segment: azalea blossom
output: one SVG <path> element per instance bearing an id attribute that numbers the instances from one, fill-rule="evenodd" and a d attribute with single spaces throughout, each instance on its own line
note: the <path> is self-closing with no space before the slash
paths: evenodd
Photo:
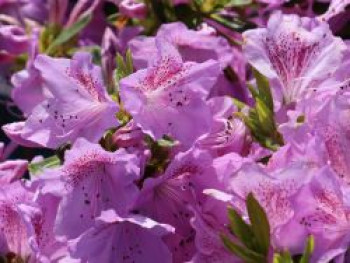
<path id="1" fill-rule="evenodd" d="M 133 117 L 135 122 L 140 125 L 143 131 L 156 139 L 160 139 L 165 135 L 169 135 L 180 141 L 184 146 L 188 147 L 190 143 L 201 135 L 209 131 L 211 124 L 211 116 L 209 108 L 205 102 L 207 96 L 219 73 L 219 66 L 217 62 L 210 60 L 203 63 L 187 62 L 183 62 L 180 55 L 173 45 L 166 40 L 161 38 L 157 38 L 157 42 L 158 54 L 154 64 L 147 69 L 140 70 L 121 80 L 120 87 L 120 93 L 124 106 Z M 206 83 L 205 88 L 201 83 Z"/>
<path id="2" fill-rule="evenodd" d="M 139 168 L 137 166 L 138 162 L 136 157 L 121 150 L 114 153 L 108 152 L 102 149 L 99 145 L 90 143 L 83 139 L 78 139 L 71 150 L 66 153 L 65 157 L 67 161 L 64 166 L 58 169 L 56 172 L 60 182 L 56 187 L 62 190 L 54 191 L 50 186 L 46 191 L 58 195 L 62 194 L 62 200 L 59 205 L 55 225 L 56 233 L 70 238 L 76 237 L 93 225 L 95 218 L 99 216 L 102 211 L 108 209 L 114 209 L 122 215 L 128 212 L 138 196 L 138 190 L 134 182 L 138 177 Z M 56 180 L 52 183 L 57 184 Z"/>
<path id="3" fill-rule="evenodd" d="M 330 169 L 326 167 L 319 172 L 319 174 L 315 175 L 311 183 L 301 189 L 299 194 L 295 196 L 293 206 L 300 207 L 296 212 L 295 219 L 304 229 L 304 235 L 312 234 L 321 241 L 316 245 L 316 249 L 314 257 L 315 259 L 325 257 L 326 252 L 336 248 L 346 250 L 349 240 L 348 230 L 349 228 L 349 205 L 344 195 L 343 191 L 335 173 Z"/>
<path id="4" fill-rule="evenodd" d="M 91 56 L 85 53 L 77 53 L 72 60 L 64 59 L 54 59 L 43 55 L 38 56 L 34 64 L 35 68 L 39 71 L 43 79 L 43 85 L 48 89 L 49 93 L 44 101 L 35 107 L 25 123 L 21 136 L 25 139 L 50 148 L 55 148 L 67 141 L 74 142 L 77 137 L 83 137 L 94 142 L 98 141 L 105 131 L 109 128 L 117 126 L 118 122 L 115 116 L 118 110 L 116 103 L 112 101 L 107 94 L 102 82 L 102 78 L 100 68 L 91 64 Z M 57 81 L 51 78 L 52 74 L 58 77 Z"/>
<path id="5" fill-rule="evenodd" d="M 1 249 L 0 253 L 3 255 L 12 252 L 16 254 L 20 257 L 24 259 L 28 259 L 31 255 L 31 251 L 27 240 L 29 236 L 27 231 L 19 209 L 20 204 L 30 203 L 33 197 L 33 193 L 29 192 L 28 189 L 25 189 L 21 182 L 16 182 L 11 184 L 0 187 L 0 249 Z"/>
<path id="6" fill-rule="evenodd" d="M 188 29 L 185 24 L 177 22 L 179 23 L 171 23 L 162 25 L 158 31 L 156 37 L 148 37 L 140 36 L 133 39 L 129 42 L 129 46 L 132 52 L 135 66 L 138 69 L 147 67 L 148 63 L 152 62 L 152 57 L 157 55 L 157 38 L 165 38 L 170 43 L 175 46 L 184 61 L 191 61 L 200 63 L 212 59 L 220 62 L 220 67 L 225 68 L 233 60 L 233 54 L 231 49 L 225 38 L 213 35 L 204 30 L 197 31 Z M 144 56 L 146 51 L 150 56 Z"/>
<path id="7" fill-rule="evenodd" d="M 307 17 L 302 18 L 296 15 L 284 15 L 278 12 L 272 15 L 268 22 L 267 28 L 261 28 L 247 31 L 243 34 L 244 40 L 244 51 L 249 62 L 258 70 L 270 79 L 278 80 L 278 92 L 281 92 L 286 103 L 294 102 L 302 97 L 308 89 L 316 88 L 323 81 L 333 75 L 336 69 L 340 66 L 345 46 L 340 38 L 334 37 L 327 24 Z"/>
<path id="8" fill-rule="evenodd" d="M 80 258 L 85 262 L 113 262 L 116 260 L 119 262 L 148 262 L 152 261 L 161 262 L 171 262 L 170 252 L 162 241 L 162 237 L 172 232 L 173 228 L 168 225 L 158 223 L 150 219 L 137 215 L 131 215 L 127 217 L 121 217 L 113 210 L 102 211 L 102 215 L 96 219 L 96 226 L 92 228 L 75 240 L 71 242 L 70 246 L 72 251 L 73 257 L 76 256 Z"/>
<path id="9" fill-rule="evenodd" d="M 174 262 L 182 262 L 189 259 L 193 256 L 194 250 L 193 244 L 195 232 L 189 222 L 193 215 L 191 206 L 199 204 L 203 201 L 204 197 L 201 193 L 206 186 L 214 184 L 216 179 L 211 156 L 204 152 L 196 149 L 191 149 L 188 151 L 177 155 L 167 169 L 164 174 L 157 178 L 150 178 L 145 181 L 143 189 L 140 193 L 139 198 L 135 205 L 134 210 L 159 222 L 168 224 L 174 227 L 176 230 L 174 235 L 170 235 L 166 240 L 173 254 Z"/>
<path id="10" fill-rule="evenodd" d="M 350 142 L 350 45 L 347 25 L 349 0 L 318 0 L 196 1 L 180 0 L 164 1 L 128 0 L 0 0 L 0 114 L 1 118 L 0 167 L 0 262 L 53 263 L 193 263 L 283 262 L 336 263 L 350 262 L 350 156 L 349 152 Z"/>

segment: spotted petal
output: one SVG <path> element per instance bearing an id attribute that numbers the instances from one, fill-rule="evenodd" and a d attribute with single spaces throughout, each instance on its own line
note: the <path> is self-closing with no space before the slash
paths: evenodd
<path id="1" fill-rule="evenodd" d="M 296 15 L 283 15 L 280 13 L 276 13 L 271 16 L 268 22 L 267 28 L 263 28 L 246 31 L 243 35 L 245 41 L 244 48 L 245 55 L 250 63 L 263 74 L 272 79 L 278 79 L 285 99 L 287 103 L 296 101 L 304 94 L 307 89 L 317 87 L 317 84 L 331 76 L 339 66 L 346 47 L 341 39 L 333 36 L 327 24 L 311 18 L 301 18 Z"/>
<path id="2" fill-rule="evenodd" d="M 210 111 L 204 101 L 208 95 L 211 87 L 214 84 L 219 73 L 219 68 L 217 62 L 209 61 L 199 64 L 192 62 L 187 62 L 183 63 L 179 54 L 172 45 L 164 40 L 159 40 L 158 49 L 158 56 L 154 63 L 147 69 L 138 71 L 121 81 L 121 97 L 126 109 L 131 113 L 134 118 L 135 122 L 139 124 L 144 131 L 156 139 L 160 138 L 164 135 L 169 135 L 180 141 L 185 146 L 191 145 L 196 138 L 209 131 L 211 124 L 211 116 Z"/>
<path id="3" fill-rule="evenodd" d="M 66 59 L 55 59 L 42 55 L 37 58 L 35 62 L 35 66 L 41 73 L 45 87 L 49 90 L 46 100 L 34 108 L 24 127 L 22 136 L 23 138 L 50 148 L 55 148 L 63 143 L 72 142 L 78 137 L 84 137 L 93 142 L 97 142 L 101 137 L 104 131 L 109 128 L 116 126 L 118 123 L 115 117 L 117 110 L 117 106 L 107 95 L 102 84 L 102 79 L 100 68 L 91 64 L 91 56 L 86 53 L 76 53 L 72 60 Z"/>
<path id="4" fill-rule="evenodd" d="M 125 217 L 121 217 L 112 210 L 108 210 L 103 212 L 96 222 L 96 226 L 90 229 L 71 243 L 72 256 L 83 260 L 83 262 L 98 263 L 103 262 L 107 263 L 120 262 L 133 262 L 137 263 L 150 262 L 161 262 L 168 263 L 172 262 L 171 258 L 171 254 L 162 240 L 162 236 L 167 234 L 173 232 L 173 228 L 168 225 L 158 223 L 148 218 L 137 215 L 132 215 Z"/>
<path id="5" fill-rule="evenodd" d="M 72 150 L 65 155 L 66 161 L 64 165 L 59 172 L 65 191 L 62 201 L 59 206 L 56 224 L 56 230 L 57 234 L 66 236 L 70 238 L 74 238 L 93 225 L 95 218 L 105 209 L 113 208 L 121 214 L 127 213 L 137 196 L 138 190 L 134 182 L 138 177 L 139 171 L 137 159 L 134 155 L 126 153 L 126 150 L 119 150 L 113 153 L 104 151 L 99 145 L 90 143 L 83 139 L 78 139 Z"/>

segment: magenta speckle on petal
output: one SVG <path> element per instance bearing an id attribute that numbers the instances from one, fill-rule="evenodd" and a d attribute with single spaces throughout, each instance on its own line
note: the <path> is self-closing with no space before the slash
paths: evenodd
<path id="1" fill-rule="evenodd" d="M 349 0 L 257 0 L 253 1 L 125 0 L 0 0 L 0 116 L 2 132 L 0 136 L 0 262 L 44 263 L 191 263 L 289 262 L 328 263 L 350 262 L 350 77 Z"/>

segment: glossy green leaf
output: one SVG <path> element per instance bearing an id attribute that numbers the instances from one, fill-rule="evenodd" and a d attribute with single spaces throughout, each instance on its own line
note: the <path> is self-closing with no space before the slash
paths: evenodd
<path id="1" fill-rule="evenodd" d="M 58 166 L 61 164 L 60 160 L 58 156 L 55 155 L 48 158 L 43 159 L 42 161 L 31 163 L 29 164 L 28 168 L 31 175 L 35 175 L 41 172 L 45 169 L 49 168 L 53 168 Z"/>
<path id="2" fill-rule="evenodd" d="M 124 57 L 122 55 L 118 53 L 116 57 L 117 70 L 116 71 L 116 79 L 118 84 L 119 80 L 133 73 L 133 62 L 131 52 L 130 50 L 127 50 L 125 57 L 125 60 Z"/>
<path id="3" fill-rule="evenodd" d="M 233 234 L 247 247 L 251 249 L 254 249 L 254 234 L 249 225 L 242 219 L 241 215 L 237 213 L 234 209 L 230 208 L 228 208 L 228 214 L 230 221 L 230 229 Z"/>
<path id="4" fill-rule="evenodd" d="M 234 105 L 240 110 L 245 109 L 243 108 L 249 107 L 248 105 L 243 102 L 242 102 L 239 100 L 235 98 L 231 98 Z"/>
<path id="5" fill-rule="evenodd" d="M 129 75 L 133 73 L 133 63 L 131 51 L 129 48 L 126 53 L 125 64 L 126 70 L 126 74 Z"/>
<path id="6" fill-rule="evenodd" d="M 251 0 L 229 0 L 226 6 L 235 7 L 241 7 L 246 6 L 252 4 L 253 1 Z"/>
<path id="7" fill-rule="evenodd" d="M 259 93 L 258 90 L 255 89 L 252 84 L 247 83 L 247 86 L 254 99 L 258 97 L 259 97 Z"/>
<path id="8" fill-rule="evenodd" d="M 256 82 L 259 92 L 259 96 L 266 104 L 271 111 L 273 111 L 274 110 L 273 101 L 268 79 L 258 71 L 254 69 L 253 70 L 254 76 L 256 80 Z"/>
<path id="9" fill-rule="evenodd" d="M 246 263 L 264 263 L 266 262 L 265 257 L 249 249 L 236 244 L 233 242 L 227 237 L 223 235 L 221 235 L 221 237 L 222 241 L 227 249 L 233 254 L 240 258 Z"/>
<path id="10" fill-rule="evenodd" d="M 306 245 L 304 249 L 304 252 L 301 259 L 300 258 L 300 263 L 309 263 L 310 261 L 311 256 L 314 250 L 315 243 L 314 240 L 313 236 L 309 236 L 307 240 Z"/>
<path id="11" fill-rule="evenodd" d="M 56 48 L 70 40 L 74 37 L 89 24 L 92 18 L 91 14 L 84 16 L 71 26 L 67 28 L 62 30 L 60 34 L 57 37 L 50 45 L 47 49 L 45 53 L 51 54 Z"/>
<path id="12" fill-rule="evenodd" d="M 243 121 L 249 130 L 254 140 L 264 147 L 274 151 L 278 150 L 279 146 L 284 144 L 282 135 L 278 132 L 274 116 L 274 108 L 273 101 L 269 85 L 267 78 L 257 71 L 253 69 L 256 82 L 257 88 L 253 87 L 251 84 L 247 83 L 247 86 L 252 96 L 255 101 L 254 107 L 249 108 L 249 113 L 247 117 L 242 113 L 238 114 L 239 118 Z M 233 103 L 238 106 L 239 110 L 242 110 L 245 104 L 238 101 L 234 99 Z"/>
<path id="13" fill-rule="evenodd" d="M 267 106 L 260 98 L 257 98 L 256 101 L 256 108 L 257 116 L 259 120 L 260 124 L 260 129 L 265 133 L 270 135 L 274 133 L 275 129 L 275 125 L 274 120 L 273 113 Z"/>
<path id="14" fill-rule="evenodd" d="M 218 23 L 232 30 L 237 31 L 239 32 L 244 30 L 245 24 L 241 21 L 237 20 L 233 20 L 217 14 L 213 14 L 209 17 Z"/>
<path id="15" fill-rule="evenodd" d="M 286 252 L 278 253 L 274 254 L 273 263 L 294 263 L 292 258 L 289 252 L 288 251 L 284 251 Z"/>
<path id="16" fill-rule="evenodd" d="M 125 74 L 127 69 L 126 68 L 126 67 L 123 56 L 122 55 L 118 53 L 116 56 L 117 68 L 118 73 L 121 75 Z"/>
<path id="17" fill-rule="evenodd" d="M 265 212 L 251 192 L 247 197 L 246 204 L 250 222 L 251 224 L 251 228 L 255 236 L 256 240 L 259 250 L 258 252 L 262 253 L 262 254 L 267 256 L 269 251 L 270 243 L 270 226 Z"/>
<path id="18" fill-rule="evenodd" d="M 280 145 L 275 143 L 271 138 L 263 138 L 260 140 L 260 144 L 264 147 L 273 151 L 277 151 L 278 150 Z"/>

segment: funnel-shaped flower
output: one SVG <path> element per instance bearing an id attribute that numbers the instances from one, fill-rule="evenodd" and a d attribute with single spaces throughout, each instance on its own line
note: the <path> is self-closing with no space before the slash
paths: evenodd
<path id="1" fill-rule="evenodd" d="M 162 240 L 162 237 L 167 234 L 173 232 L 173 228 L 169 225 L 161 224 L 150 219 L 139 215 L 132 215 L 125 217 L 121 217 L 113 210 L 108 210 L 103 212 L 99 218 L 97 218 L 95 226 L 87 231 L 78 238 L 70 243 L 73 257 L 80 258 L 84 262 L 95 263 L 106 262 L 104 263 L 123 262 L 161 262 L 168 263 L 172 262 L 170 252 Z"/>
<path id="2" fill-rule="evenodd" d="M 92 56 L 86 53 L 76 53 L 72 60 L 59 58 L 57 59 L 42 55 L 37 58 L 35 62 L 35 66 L 41 73 L 45 87 L 50 91 L 46 100 L 34 108 L 26 123 L 22 132 L 22 137 L 27 140 L 34 142 L 46 147 L 55 148 L 64 143 L 69 142 L 74 142 L 76 138 L 83 137 L 93 142 L 97 142 L 99 140 L 106 129 L 116 126 L 118 123 L 115 117 L 118 107 L 109 97 L 103 85 L 100 68 L 91 64 Z"/>
<path id="3" fill-rule="evenodd" d="M 180 141 L 182 144 L 187 146 L 192 144 L 196 138 L 210 130 L 212 120 L 210 111 L 205 101 L 220 71 L 220 67 L 218 63 L 210 60 L 203 63 L 183 62 L 180 55 L 173 45 L 161 38 L 157 38 L 158 57 L 148 69 L 140 70 L 133 74 L 121 80 L 120 87 L 120 94 L 125 107 L 133 116 L 135 123 L 139 124 L 143 131 L 147 133 L 156 139 L 162 138 L 163 135 L 169 135 Z"/>
<path id="4" fill-rule="evenodd" d="M 284 98 L 287 103 L 294 102 L 302 97 L 307 89 L 316 88 L 318 83 L 330 77 L 334 73 L 341 63 L 343 53 L 346 47 L 340 38 L 334 37 L 327 24 L 314 19 L 304 17 L 302 18 L 296 15 L 283 15 L 280 13 L 276 13 L 271 16 L 268 22 L 267 28 L 262 28 L 246 31 L 243 35 L 245 43 L 244 48 L 245 55 L 250 63 L 260 72 L 271 79 L 276 79 L 279 81 Z"/>

